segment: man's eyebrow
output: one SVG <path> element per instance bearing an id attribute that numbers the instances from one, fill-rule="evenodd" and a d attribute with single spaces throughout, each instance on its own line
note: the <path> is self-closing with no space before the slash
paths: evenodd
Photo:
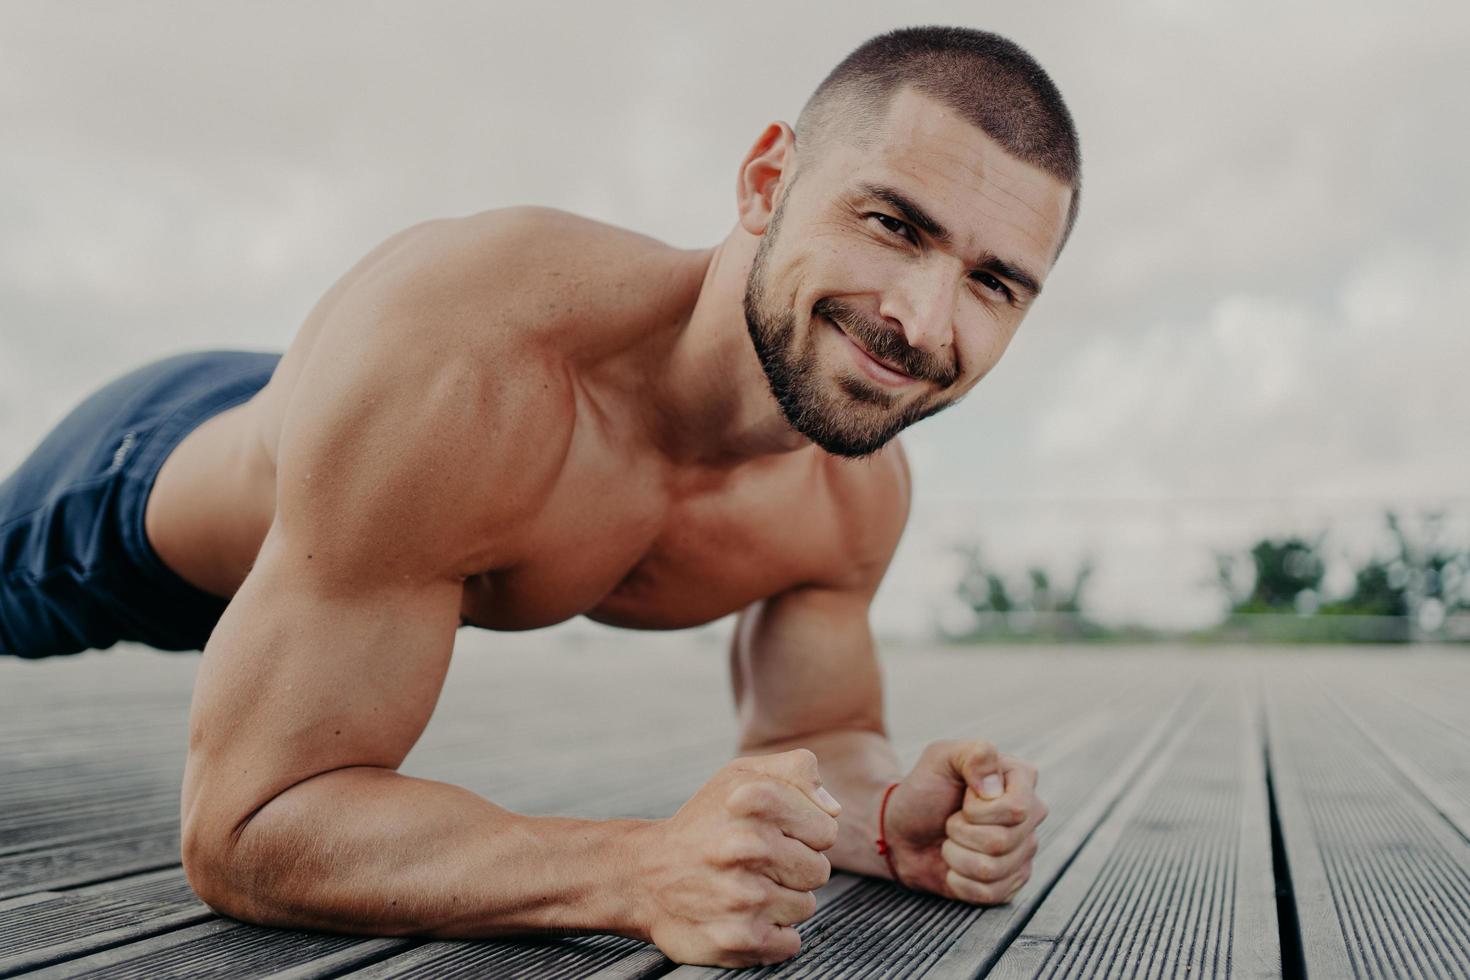
<path id="1" fill-rule="evenodd" d="M 895 189 L 884 185 L 864 183 L 858 188 L 867 196 L 885 202 L 900 212 L 908 222 L 942 245 L 951 245 L 952 237 L 947 229 L 914 202 Z"/>
<path id="2" fill-rule="evenodd" d="M 977 269 L 991 272 L 1002 278 L 1010 280 L 1032 296 L 1038 296 L 1041 291 L 1041 284 L 1037 278 L 1023 269 L 994 255 L 987 255 L 981 262 Z"/>
<path id="3" fill-rule="evenodd" d="M 859 185 L 859 190 L 866 196 L 886 203 L 902 214 L 908 222 L 938 243 L 945 246 L 951 245 L 953 240 L 950 232 L 918 204 L 899 191 L 887 185 L 865 183 Z M 1034 297 L 1042 291 L 1039 278 L 1014 263 L 991 254 L 982 258 L 977 268 L 1010 280 Z"/>

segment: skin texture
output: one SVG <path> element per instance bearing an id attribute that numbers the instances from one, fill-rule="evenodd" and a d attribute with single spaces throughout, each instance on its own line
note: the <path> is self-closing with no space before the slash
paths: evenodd
<path id="1" fill-rule="evenodd" d="M 995 256 L 1044 278 L 1061 235 L 1070 191 L 927 98 L 904 90 L 869 149 L 834 144 L 818 159 L 802 160 L 788 125 L 771 123 L 740 164 L 737 225 L 715 249 L 687 251 L 561 212 L 523 207 L 414 226 L 380 245 L 331 288 L 306 319 L 270 384 L 252 400 L 201 425 L 167 460 L 147 507 L 146 529 L 161 558 L 194 584 L 232 600 L 205 650 L 194 698 L 183 800 L 184 864 L 196 891 L 217 910 L 249 921 L 363 933 L 474 937 L 529 931 L 600 930 L 651 940 L 677 961 L 731 966 L 782 961 L 800 949 L 796 929 L 832 867 L 889 877 L 876 848 L 879 796 L 895 780 L 885 826 L 902 882 L 968 902 L 1003 902 L 1026 880 L 1041 818 L 1035 770 L 981 742 L 935 742 L 906 776 L 884 734 L 881 679 L 867 612 L 907 520 L 911 484 L 894 426 L 951 405 L 995 366 L 1033 298 L 979 266 Z M 459 625 L 519 631 L 582 616 L 630 628 L 683 628 L 739 611 L 731 661 L 742 751 L 668 821 L 592 821 L 517 815 L 467 791 L 396 773 L 433 711 Z M 951 232 L 942 246 L 854 187 L 865 181 L 900 188 Z M 884 376 L 848 336 L 916 377 Z"/>

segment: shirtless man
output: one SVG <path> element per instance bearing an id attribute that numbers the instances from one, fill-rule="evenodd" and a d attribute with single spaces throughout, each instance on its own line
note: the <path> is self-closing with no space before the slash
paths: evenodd
<path id="1" fill-rule="evenodd" d="M 204 652 L 193 704 L 183 799 L 183 861 L 193 887 L 217 911 L 251 922 L 373 934 L 478 937 L 518 932 L 596 930 L 649 939 L 678 962 L 730 965 L 778 962 L 799 951 L 798 932 L 832 866 L 977 904 L 1004 902 L 1027 881 L 1044 807 L 1035 794 L 1036 770 L 982 742 L 934 742 L 906 776 L 886 737 L 868 608 L 905 524 L 911 485 L 897 432 L 963 397 L 999 360 L 1055 260 L 1075 217 L 1080 162 L 1070 117 L 1049 78 L 1014 44 L 982 32 L 927 27 L 884 34 L 856 50 L 819 87 L 796 123 L 767 125 L 738 168 L 738 224 L 716 248 L 688 251 L 561 212 L 525 207 L 422 223 L 383 242 L 326 293 L 283 356 L 211 351 L 151 364 L 91 396 L 0 489 L 0 647 L 27 657 L 128 640 Z M 516 814 L 462 789 L 396 772 L 430 718 L 461 624 L 508 632 L 584 616 L 628 628 L 684 628 L 739 611 L 731 657 L 743 752 L 669 819 L 597 821 Z"/>

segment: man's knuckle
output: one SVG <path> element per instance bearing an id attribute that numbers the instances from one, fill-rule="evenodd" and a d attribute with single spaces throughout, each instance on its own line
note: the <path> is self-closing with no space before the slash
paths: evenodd
<path id="1" fill-rule="evenodd" d="M 948 841 L 941 847 L 941 854 L 949 867 L 966 878 L 976 880 L 986 880 L 993 875 L 994 859 L 970 849 L 964 847 L 953 841 Z"/>
<path id="2" fill-rule="evenodd" d="M 814 829 L 814 839 L 819 850 L 827 850 L 836 844 L 839 834 L 840 826 L 837 820 L 823 813 L 822 819 L 818 821 Z"/>
<path id="3" fill-rule="evenodd" d="M 948 862 L 951 868 L 970 881 L 987 881 L 989 876 L 983 856 L 969 852 L 957 856 L 951 857 Z"/>
<path id="4" fill-rule="evenodd" d="M 958 833 L 951 833 L 950 839 L 980 854 L 989 854 L 993 859 L 1010 851 L 1010 843 L 1005 837 L 1005 832 L 998 827 L 982 826 L 961 823 L 956 829 Z"/>
<path id="5" fill-rule="evenodd" d="M 758 779 L 745 780 L 732 790 L 728 798 L 728 808 L 736 814 L 759 817 L 770 813 L 776 801 L 775 791 L 768 782 Z"/>
<path id="6" fill-rule="evenodd" d="M 824 854 L 817 854 L 811 869 L 812 888 L 819 888 L 827 884 L 831 877 L 832 867 L 830 860 Z"/>
<path id="7" fill-rule="evenodd" d="M 716 853 L 716 864 L 727 867 L 743 867 L 761 863 L 766 859 L 766 843 L 753 833 L 735 832 L 725 836 L 717 846 Z"/>
<path id="8" fill-rule="evenodd" d="M 761 944 L 753 924 L 736 921 L 726 921 L 715 924 L 712 928 L 711 941 L 719 952 L 738 956 L 759 951 Z"/>
<path id="9" fill-rule="evenodd" d="M 727 896 L 727 906 L 733 910 L 740 912 L 748 912 L 761 908 L 766 902 L 768 898 L 767 891 L 755 884 L 742 882 L 731 887 Z"/>
<path id="10" fill-rule="evenodd" d="M 951 891 L 956 897 L 972 903 L 982 901 L 983 888 L 981 884 L 966 877 L 951 869 L 946 876 L 946 883 Z"/>
<path id="11" fill-rule="evenodd" d="M 993 858 L 981 855 L 977 855 L 974 865 L 974 873 L 967 876 L 981 882 L 994 882 L 1004 877 L 1006 872 L 1002 863 Z"/>
<path id="12" fill-rule="evenodd" d="M 804 857 L 792 863 L 787 869 L 788 886 L 796 890 L 809 891 L 822 887 L 830 879 L 831 867 L 830 862 L 824 855 L 817 853 L 808 858 Z"/>
<path id="13" fill-rule="evenodd" d="M 818 772 L 818 759 L 814 752 L 807 748 L 797 748 L 790 750 L 787 754 L 790 765 L 800 776 L 816 779 Z"/>
<path id="14" fill-rule="evenodd" d="M 965 743 L 957 740 L 945 739 L 931 742 L 926 747 L 923 754 L 929 756 L 947 756 L 952 754 Z"/>
<path id="15" fill-rule="evenodd" d="M 761 957 L 760 961 L 763 965 L 779 963 L 794 957 L 801 951 L 801 937 L 794 928 L 774 928 L 760 946 Z"/>

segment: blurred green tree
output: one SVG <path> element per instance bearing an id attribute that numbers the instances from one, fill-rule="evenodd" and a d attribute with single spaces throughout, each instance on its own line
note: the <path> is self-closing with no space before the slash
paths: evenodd
<path id="1" fill-rule="evenodd" d="M 1052 573 L 1044 567 L 1032 566 L 1018 584 L 985 563 L 978 543 L 966 542 L 955 547 L 965 562 L 955 593 L 973 612 L 975 625 L 968 639 L 1070 639 L 1100 637 L 1105 632 L 1084 615 L 1085 590 L 1095 568 L 1090 558 L 1081 562 L 1068 588 L 1059 591 L 1054 585 Z"/>

